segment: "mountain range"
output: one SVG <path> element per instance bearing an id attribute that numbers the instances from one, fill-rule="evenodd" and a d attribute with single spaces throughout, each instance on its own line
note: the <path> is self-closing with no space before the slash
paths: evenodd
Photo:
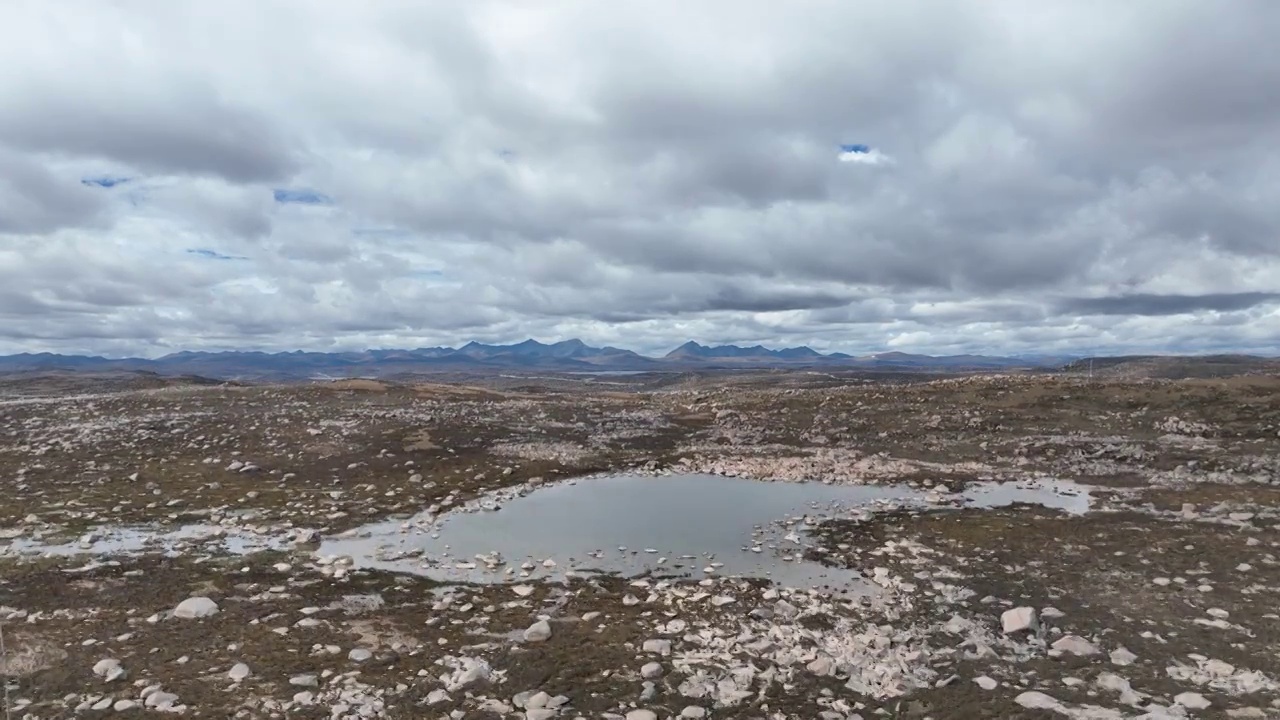
<path id="1" fill-rule="evenodd" d="M 1073 359 L 1068 357 L 1011 358 L 976 355 L 934 356 L 890 352 L 859 356 L 837 353 L 823 354 L 805 346 L 774 350 L 758 345 L 747 347 L 732 345 L 705 346 L 691 340 L 659 358 L 616 347 L 591 347 L 577 338 L 549 344 L 531 339 L 511 345 L 490 345 L 472 341 L 458 348 L 440 347 L 327 353 L 301 351 L 270 353 L 251 351 L 205 352 L 182 351 L 154 359 L 28 353 L 0 356 L 0 373 L 54 370 L 89 371 L 146 371 L 169 375 L 190 375 L 237 380 L 383 376 L 442 371 L 531 370 L 590 373 L 620 371 L 682 371 L 704 369 L 818 367 L 879 370 L 936 371 L 987 370 L 1059 366 Z"/>

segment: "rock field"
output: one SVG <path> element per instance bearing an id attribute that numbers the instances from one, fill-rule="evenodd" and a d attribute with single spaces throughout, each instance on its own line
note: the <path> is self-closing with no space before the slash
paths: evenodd
<path id="1" fill-rule="evenodd" d="M 1280 718 L 1280 378 L 1261 376 L 1182 380 L 1096 380 L 1047 374 L 903 379 L 774 372 L 610 379 L 474 378 L 459 383 L 355 381 L 273 386 L 169 382 L 140 387 L 84 379 L 0 383 L 0 682 L 5 682 L 7 719 L 131 717 L 282 718 L 609 718 L 631 720 L 679 718 Z M 401 572 L 321 549 L 330 539 L 360 537 L 371 523 L 396 521 L 407 540 L 437 531 L 436 520 L 465 512 L 497 512 L 511 499 L 557 483 L 622 472 L 637 474 L 706 473 L 758 481 L 910 486 L 926 503 L 886 503 L 809 518 L 807 533 L 787 523 L 775 536 L 743 537 L 744 548 L 861 574 L 858 587 L 792 587 L 741 575 L 715 557 L 688 557 L 691 571 L 624 576 L 588 572 L 593 556 L 435 558 L 409 553 L 423 568 L 443 562 L 493 576 L 480 583 L 447 582 L 427 572 Z M 959 493 L 991 481 L 1069 480 L 1087 488 L 1089 512 L 1068 513 L 1028 504 L 983 509 L 955 501 Z"/>

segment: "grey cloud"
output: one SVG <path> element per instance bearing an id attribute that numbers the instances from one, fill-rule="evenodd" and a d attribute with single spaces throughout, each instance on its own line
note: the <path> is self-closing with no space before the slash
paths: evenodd
<path id="1" fill-rule="evenodd" d="M 1091 298 L 1072 298 L 1062 302 L 1059 308 L 1064 312 L 1084 314 L 1153 316 L 1182 314 L 1200 311 L 1228 312 L 1248 309 L 1256 306 L 1280 303 L 1280 293 L 1268 292 L 1245 292 L 1241 293 L 1219 293 L 1200 295 L 1173 295 L 1139 294 Z"/>
<path id="2" fill-rule="evenodd" d="M 1103 108 L 1103 119 L 1133 133 L 1136 141 L 1173 149 L 1176 142 L 1191 145 L 1177 148 L 1183 152 L 1230 152 L 1237 143 L 1274 139 L 1278 133 L 1273 119 L 1280 111 L 1280 89 L 1274 79 L 1279 58 L 1270 39 L 1280 28 L 1280 7 L 1270 3 L 1257 3 L 1240 13 L 1223 13 L 1202 3 L 1178 1 L 1168 4 L 1164 12 L 1154 16 L 1131 17 L 1131 22 L 1156 22 L 1148 42 L 1126 46 L 1111 81 L 1117 83 Z M 1265 135 L 1249 137 L 1261 129 Z"/>
<path id="3" fill-rule="evenodd" d="M 757 291 L 741 286 L 730 286 L 717 291 L 700 309 L 713 310 L 738 310 L 752 312 L 768 312 L 840 306 L 848 302 L 849 296 L 828 293 L 787 290 L 771 290 Z"/>
<path id="4" fill-rule="evenodd" d="M 71 177 L 59 177 L 34 159 L 6 151 L 0 146 L 0 234 L 45 234 L 64 227 L 97 223 L 107 204 L 90 189 Z"/>
<path id="5" fill-rule="evenodd" d="M 1280 171 L 1251 178 L 1216 178 L 1203 174 L 1180 178 L 1167 171 L 1152 171 L 1144 174 L 1125 199 L 1132 219 L 1143 224 L 1153 235 L 1196 242 L 1203 238 L 1228 252 L 1246 255 L 1265 254 L 1280 255 L 1280 207 L 1269 201 L 1280 189 Z"/>
<path id="6" fill-rule="evenodd" d="M 61 155 L 107 158 L 148 173 L 213 175 L 237 182 L 271 181 L 287 178 L 299 168 L 286 137 L 275 130 L 266 119 L 249 110 L 233 106 L 190 88 L 176 89 L 170 96 L 154 99 L 105 96 L 99 93 L 84 93 L 70 87 L 30 90 L 45 96 L 22 95 L 0 107 L 0 136 L 14 148 Z"/>

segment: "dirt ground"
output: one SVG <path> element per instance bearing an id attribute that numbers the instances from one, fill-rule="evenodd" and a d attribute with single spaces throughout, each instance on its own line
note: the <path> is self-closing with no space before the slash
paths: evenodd
<path id="1" fill-rule="evenodd" d="M 579 378 L 475 378 L 256 386 L 189 380 L 67 379 L 0 384 L 0 615 L 11 718 L 145 716 L 352 718 L 504 717 L 977 718 L 1280 717 L 1280 565 L 1280 378 L 1268 376 L 1175 380 L 1089 379 L 1048 375 L 933 377 L 840 376 L 792 372 Z M 768 480 L 910 485 L 946 496 L 975 483 L 1055 477 L 1092 488 L 1092 510 L 1079 516 L 1040 508 L 892 507 L 824 522 L 806 539 L 810 559 L 861 571 L 878 593 L 858 601 L 809 588 L 777 588 L 760 579 L 583 577 L 494 584 L 452 584 L 321 555 L 313 541 L 427 509 L 440 514 L 498 491 L 610 471 L 705 472 Z M 101 550 L 99 535 L 134 525 L 158 534 L 195 523 L 255 534 L 271 548 L 240 555 L 216 537 L 126 553 Z M 192 596 L 212 600 L 216 614 L 184 619 L 173 611 Z M 1003 632 L 1002 614 L 1032 608 L 1036 628 Z M 549 624 L 549 639 L 526 638 L 541 618 Z M 40 550 L 70 540 L 60 555 Z"/>

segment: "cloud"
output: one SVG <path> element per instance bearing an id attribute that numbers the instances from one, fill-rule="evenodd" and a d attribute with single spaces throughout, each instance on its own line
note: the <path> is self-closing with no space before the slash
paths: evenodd
<path id="1" fill-rule="evenodd" d="M 840 146 L 841 151 L 837 157 L 842 162 L 869 165 L 891 164 L 893 160 L 879 150 L 864 144 L 846 144 Z"/>
<path id="2" fill-rule="evenodd" d="M 1155 316 L 1191 314 L 1199 311 L 1230 312 L 1245 310 L 1262 305 L 1280 304 L 1280 293 L 1270 292 L 1244 292 L 1240 293 L 1218 293 L 1199 295 L 1172 295 L 1138 294 L 1091 298 L 1073 298 L 1062 303 L 1062 311 L 1083 314 Z"/>
<path id="3" fill-rule="evenodd" d="M 0 145 L 0 238 L 7 234 L 17 236 L 43 234 L 70 227 L 86 227 L 100 224 L 107 209 L 106 202 L 89 188 L 68 178 L 58 163 L 47 163 L 7 149 Z M 17 243 L 23 242 L 20 236 L 6 241 Z"/>
<path id="4" fill-rule="evenodd" d="M 179 348 L 341 349 L 565 337 L 663 352 L 688 339 L 865 352 L 895 348 L 915 352 L 1274 351 L 1280 317 L 1280 91 L 1276 58 L 1255 52 L 1280 25 L 1280 5 L 1247 2 L 1230 14 L 1191 0 L 1136 0 L 1118 7 L 1053 0 L 1031 6 L 1012 0 L 950 5 L 819 0 L 803 9 L 766 0 L 532 5 L 500 0 L 418 4 L 230 0 L 219 3 L 7 4 L 0 12 L 0 63 L 29 70 L 0 78 L 0 352 L 42 349 L 158 354 Z"/>

